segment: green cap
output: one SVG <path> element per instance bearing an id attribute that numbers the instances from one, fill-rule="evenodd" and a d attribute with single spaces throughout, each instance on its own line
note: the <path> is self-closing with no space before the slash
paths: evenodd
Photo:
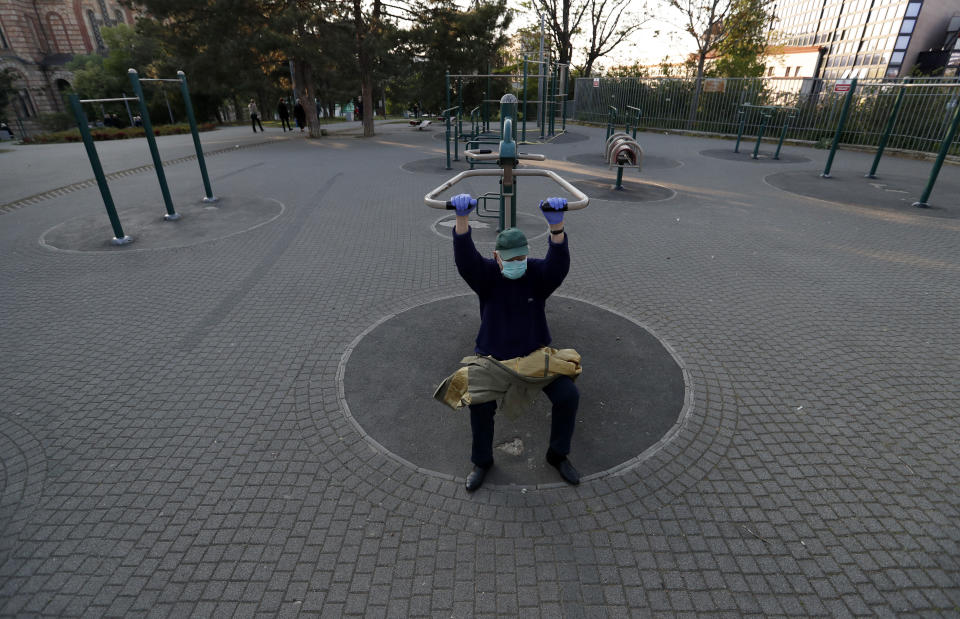
<path id="1" fill-rule="evenodd" d="M 529 254 L 526 236 L 519 228 L 508 228 L 499 233 L 496 240 L 495 248 L 502 259 L 507 260 L 520 256 Z"/>

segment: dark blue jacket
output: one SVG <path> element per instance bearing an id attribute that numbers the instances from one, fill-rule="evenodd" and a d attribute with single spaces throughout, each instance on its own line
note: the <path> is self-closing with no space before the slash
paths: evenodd
<path id="1" fill-rule="evenodd" d="M 545 301 L 560 285 L 569 271 L 570 261 L 567 238 L 560 244 L 550 243 L 545 259 L 528 258 L 527 270 L 523 276 L 515 280 L 504 277 L 495 259 L 482 257 L 473 244 L 471 230 L 461 236 L 454 231 L 454 256 L 459 273 L 479 297 L 481 324 L 476 340 L 476 353 L 504 360 L 527 355 L 552 342 L 545 314 Z"/>

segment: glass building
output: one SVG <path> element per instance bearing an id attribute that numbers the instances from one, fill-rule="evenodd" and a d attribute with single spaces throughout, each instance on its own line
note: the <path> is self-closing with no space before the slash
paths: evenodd
<path id="1" fill-rule="evenodd" d="M 960 0 L 775 0 L 772 9 L 774 20 L 770 44 L 785 46 L 820 46 L 822 52 L 815 77 L 830 79 L 900 77 L 908 76 L 919 53 L 942 45 L 951 17 L 960 13 Z"/>

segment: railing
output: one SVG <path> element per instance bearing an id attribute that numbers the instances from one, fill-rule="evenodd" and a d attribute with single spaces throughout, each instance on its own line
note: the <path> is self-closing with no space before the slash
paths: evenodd
<path id="1" fill-rule="evenodd" d="M 690 111 L 696 80 L 683 78 L 600 78 L 598 87 L 594 87 L 594 79 L 577 79 L 575 94 L 576 119 L 604 125 L 608 122 L 610 107 L 619 109 L 615 122 L 622 127 L 628 125 L 628 105 L 643 109 L 641 128 L 658 129 L 677 129 L 736 135 L 739 128 L 738 108 L 742 105 L 794 107 L 798 110 L 786 133 L 786 138 L 816 142 L 829 146 L 834 136 L 849 87 L 849 81 L 805 78 L 727 78 L 705 79 L 696 112 L 691 120 Z M 949 127 L 954 109 L 960 102 L 960 78 L 914 78 L 910 80 L 858 80 L 841 140 L 843 144 L 878 146 L 882 140 L 886 124 L 897 101 L 902 86 L 906 86 L 895 126 L 885 147 L 936 153 Z M 747 133 L 756 134 L 761 118 L 748 120 Z M 951 152 L 960 153 L 960 146 L 955 144 Z"/>

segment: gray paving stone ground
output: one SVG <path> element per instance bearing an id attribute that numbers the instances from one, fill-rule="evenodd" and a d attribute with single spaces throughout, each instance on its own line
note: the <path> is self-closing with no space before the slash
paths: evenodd
<path id="1" fill-rule="evenodd" d="M 402 165 L 441 155 L 442 142 L 401 125 L 383 125 L 374 140 L 343 133 L 315 141 L 284 137 L 208 158 L 216 194 L 281 201 L 283 215 L 249 232 L 178 248 L 131 252 L 58 252 L 39 245 L 42 233 L 70 219 L 104 214 L 95 186 L 54 194 L 0 215 L 0 614 L 86 616 L 418 616 L 881 615 L 960 615 L 960 362 L 960 226 L 954 217 L 791 194 L 763 181 L 771 173 L 822 168 L 825 151 L 787 147 L 811 162 L 760 165 L 699 155 L 732 142 L 644 133 L 640 139 L 649 153 L 684 165 L 650 168 L 640 179 L 676 191 L 673 199 L 643 203 L 600 201 L 567 218 L 574 265 L 560 292 L 615 311 L 650 329 L 674 350 L 688 372 L 689 418 L 661 447 L 627 468 L 572 488 L 484 489 L 467 496 L 459 479 L 419 472 L 374 449 L 343 414 L 340 362 L 356 337 L 385 316 L 468 291 L 453 269 L 451 243 L 433 232 L 439 213 L 423 206 L 421 197 L 443 177 L 409 172 Z M 50 169 L 4 185 L 0 205 L 90 178 L 88 163 L 51 145 L 32 160 Z M 548 166 L 573 180 L 597 177 L 599 170 L 567 159 L 601 149 L 603 129 L 571 127 L 578 139 L 528 148 L 549 156 Z M 150 170 L 118 176 L 110 183 L 119 206 L 163 209 Z M 203 194 L 195 162 L 167 166 L 175 202 L 187 204 Z M 841 151 L 829 182 L 863 176 L 871 156 Z M 901 178 L 925 178 L 929 162 L 889 158 L 880 170 Z M 529 214 L 549 187 L 523 184 L 521 209 Z M 935 192 L 931 200 L 948 215 L 960 209 L 956 194 Z M 101 146 L 108 160 L 124 162 L 133 143 Z M 240 128 L 205 135 L 208 144 L 243 136 Z M 20 153 L 0 153 L 8 178 Z M 941 173 L 956 183 L 957 167 Z M 463 436 L 465 474 L 469 437 Z"/>

